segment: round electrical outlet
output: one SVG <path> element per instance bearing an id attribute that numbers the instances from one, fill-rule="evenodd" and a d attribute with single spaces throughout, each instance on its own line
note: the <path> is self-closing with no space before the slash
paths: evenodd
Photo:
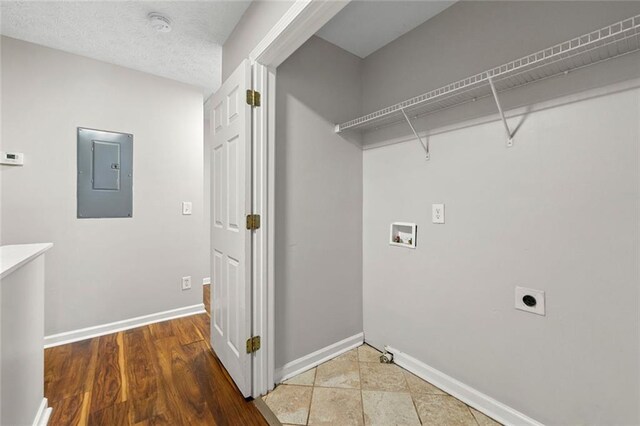
<path id="1" fill-rule="evenodd" d="M 535 306 L 537 303 L 536 298 L 530 295 L 525 295 L 522 299 L 523 302 L 526 306 L 531 307 Z"/>

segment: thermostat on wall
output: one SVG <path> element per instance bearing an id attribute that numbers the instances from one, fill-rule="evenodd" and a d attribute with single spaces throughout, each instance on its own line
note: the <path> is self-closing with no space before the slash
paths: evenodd
<path id="1" fill-rule="evenodd" d="M 13 165 L 22 166 L 24 163 L 24 154 L 16 152 L 1 152 L 0 159 L 0 164 L 9 165 Z"/>

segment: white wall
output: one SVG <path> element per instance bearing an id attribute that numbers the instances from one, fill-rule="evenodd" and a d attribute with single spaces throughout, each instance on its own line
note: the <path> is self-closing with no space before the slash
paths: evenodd
<path id="1" fill-rule="evenodd" d="M 0 334 L 2 343 L 0 369 L 0 387 L 3 391 L 0 400 L 0 425 L 31 425 L 39 413 L 39 409 L 44 397 L 44 352 L 43 348 L 44 326 L 45 255 L 41 255 L 23 265 L 0 280 Z"/>
<path id="2" fill-rule="evenodd" d="M 376 346 L 392 346 L 545 424 L 639 424 L 640 374 L 638 239 L 640 90 L 634 89 L 527 114 L 514 140 L 514 148 L 506 149 L 503 126 L 498 120 L 431 136 L 431 160 L 426 162 L 416 140 L 364 151 L 363 213 L 364 325 L 366 340 Z M 462 2 L 363 60 L 363 112 L 369 112 L 576 35 L 640 13 L 640 4 L 607 2 Z M 637 54 L 503 96 L 508 108 L 640 77 Z M 435 115 L 416 123 L 421 130 L 495 113 L 495 105 L 489 101 Z M 514 310 L 515 285 L 546 290 L 547 317 L 541 317 Z M 389 225 L 393 220 L 418 223 L 417 250 L 388 246 Z M 367 146 L 408 136 L 406 124 L 363 136 Z M 430 221 L 431 203 L 445 203 L 446 225 L 435 225 Z"/>
<path id="3" fill-rule="evenodd" d="M 348 143 L 334 132 L 333 123 L 360 113 L 360 59 L 317 37 L 312 37 L 277 69 L 276 155 L 275 186 L 275 355 L 277 368 L 324 347 L 362 332 L 362 152 L 357 142 Z"/>
<path id="4" fill-rule="evenodd" d="M 47 271 L 45 331 L 48 335 L 201 303 L 202 296 L 198 283 L 208 274 L 207 243 L 203 212 L 203 125 L 202 94 L 198 89 L 181 83 L 9 38 L 2 38 L 2 148 L 25 153 L 25 167 L 2 166 L 2 244 L 50 241 L 56 244 L 47 256 Z M 134 211 L 132 219 L 76 219 L 76 130 L 78 126 L 134 133 Z M 181 201 L 193 201 L 193 216 L 181 216 Z M 180 291 L 181 276 L 192 276 L 193 290 Z"/>

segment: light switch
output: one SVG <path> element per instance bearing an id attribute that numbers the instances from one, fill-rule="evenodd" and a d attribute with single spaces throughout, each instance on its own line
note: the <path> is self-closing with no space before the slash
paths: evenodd
<path id="1" fill-rule="evenodd" d="M 23 153 L 15 152 L 0 152 L 0 164 L 6 165 L 10 165 L 21 166 L 24 164 L 24 157 Z"/>
<path id="2" fill-rule="evenodd" d="M 444 211 L 444 204 L 432 204 L 432 222 L 438 224 L 444 224 L 445 222 Z"/>
<path id="3" fill-rule="evenodd" d="M 183 202 L 182 205 L 182 214 L 185 215 L 191 215 L 192 213 L 192 202 Z"/>

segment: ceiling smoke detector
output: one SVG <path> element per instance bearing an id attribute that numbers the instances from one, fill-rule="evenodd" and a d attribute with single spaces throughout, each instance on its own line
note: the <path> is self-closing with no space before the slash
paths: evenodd
<path id="1" fill-rule="evenodd" d="M 148 15 L 148 19 L 151 27 L 158 32 L 166 33 L 171 31 L 171 21 L 166 17 L 158 13 L 153 12 Z"/>

